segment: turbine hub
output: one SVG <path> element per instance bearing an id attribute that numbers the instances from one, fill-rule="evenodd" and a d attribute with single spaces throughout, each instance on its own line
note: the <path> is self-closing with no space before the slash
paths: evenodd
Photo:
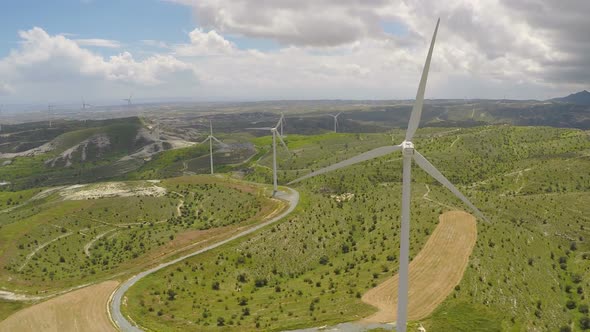
<path id="1" fill-rule="evenodd" d="M 401 143 L 403 154 L 406 155 L 413 155 L 414 153 L 414 146 L 412 142 L 410 141 L 404 141 Z"/>

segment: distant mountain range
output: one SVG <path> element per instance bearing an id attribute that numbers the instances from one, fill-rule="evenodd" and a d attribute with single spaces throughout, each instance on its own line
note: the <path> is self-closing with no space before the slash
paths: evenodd
<path id="1" fill-rule="evenodd" d="M 583 91 L 571 94 L 565 97 L 550 99 L 553 101 L 562 102 L 580 105 L 590 105 L 590 94 L 587 90 L 583 90 Z"/>

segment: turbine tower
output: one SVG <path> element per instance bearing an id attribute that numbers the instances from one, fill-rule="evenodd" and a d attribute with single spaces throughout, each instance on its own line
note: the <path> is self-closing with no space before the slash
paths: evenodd
<path id="1" fill-rule="evenodd" d="M 212 125 L 211 121 L 209 121 L 210 127 L 210 133 L 206 139 L 199 144 L 202 144 L 208 141 L 209 141 L 210 155 L 210 171 L 212 175 L 214 174 L 213 157 L 213 141 L 217 142 L 218 143 L 223 146 L 227 145 L 223 143 L 215 137 L 213 136 Z M 158 134 L 159 132 L 159 127 L 158 129 Z"/>
<path id="2" fill-rule="evenodd" d="M 448 189 L 476 213 L 483 220 L 488 221 L 479 210 L 440 172 L 422 155 L 416 150 L 412 140 L 418 127 L 423 106 L 425 90 L 432 54 L 440 19 L 436 25 L 419 85 L 417 94 L 406 133 L 405 139 L 400 145 L 389 145 L 377 148 L 311 173 L 289 183 L 290 184 L 351 165 L 393 153 L 401 150 L 403 157 L 403 172 L 401 218 L 399 281 L 397 323 L 397 332 L 406 332 L 408 300 L 409 241 L 410 222 L 410 200 L 411 170 L 412 160 L 427 173 Z"/>
<path id="3" fill-rule="evenodd" d="M 2 125 L 1 123 L 2 119 L 2 115 L 3 105 L 0 105 L 0 133 L 2 130 Z"/>
<path id="4" fill-rule="evenodd" d="M 285 150 L 289 152 L 288 148 L 286 144 L 282 138 L 282 136 L 279 132 L 279 129 L 283 120 L 282 116 L 274 127 L 250 128 L 246 129 L 253 130 L 270 130 L 272 135 L 273 162 L 273 190 L 272 197 L 274 197 L 278 191 L 277 176 L 277 155 L 276 142 L 278 138 Z"/>
<path id="5" fill-rule="evenodd" d="M 332 114 L 327 114 L 330 116 L 334 118 L 334 133 L 338 132 L 337 131 L 338 125 L 338 116 L 342 113 L 340 112 L 334 115 Z"/>

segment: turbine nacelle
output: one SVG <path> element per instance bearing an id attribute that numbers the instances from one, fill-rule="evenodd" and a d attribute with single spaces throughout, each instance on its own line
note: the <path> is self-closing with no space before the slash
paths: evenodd
<path id="1" fill-rule="evenodd" d="M 415 148 L 413 143 L 410 141 L 405 140 L 400 144 L 402 149 L 403 155 L 414 155 Z"/>

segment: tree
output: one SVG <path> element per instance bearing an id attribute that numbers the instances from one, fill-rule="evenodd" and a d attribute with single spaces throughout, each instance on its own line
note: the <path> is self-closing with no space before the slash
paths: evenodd
<path id="1" fill-rule="evenodd" d="M 217 322 L 217 326 L 224 326 L 225 324 L 225 319 L 222 317 L 218 317 Z"/>
<path id="2" fill-rule="evenodd" d="M 576 308 L 577 305 L 575 301 L 571 300 L 568 300 L 566 303 L 566 307 L 571 310 L 572 309 Z"/>
<path id="3" fill-rule="evenodd" d="M 177 295 L 175 291 L 171 289 L 170 288 L 167 292 L 168 296 L 168 300 L 173 301 L 175 300 L 175 296 Z"/>

